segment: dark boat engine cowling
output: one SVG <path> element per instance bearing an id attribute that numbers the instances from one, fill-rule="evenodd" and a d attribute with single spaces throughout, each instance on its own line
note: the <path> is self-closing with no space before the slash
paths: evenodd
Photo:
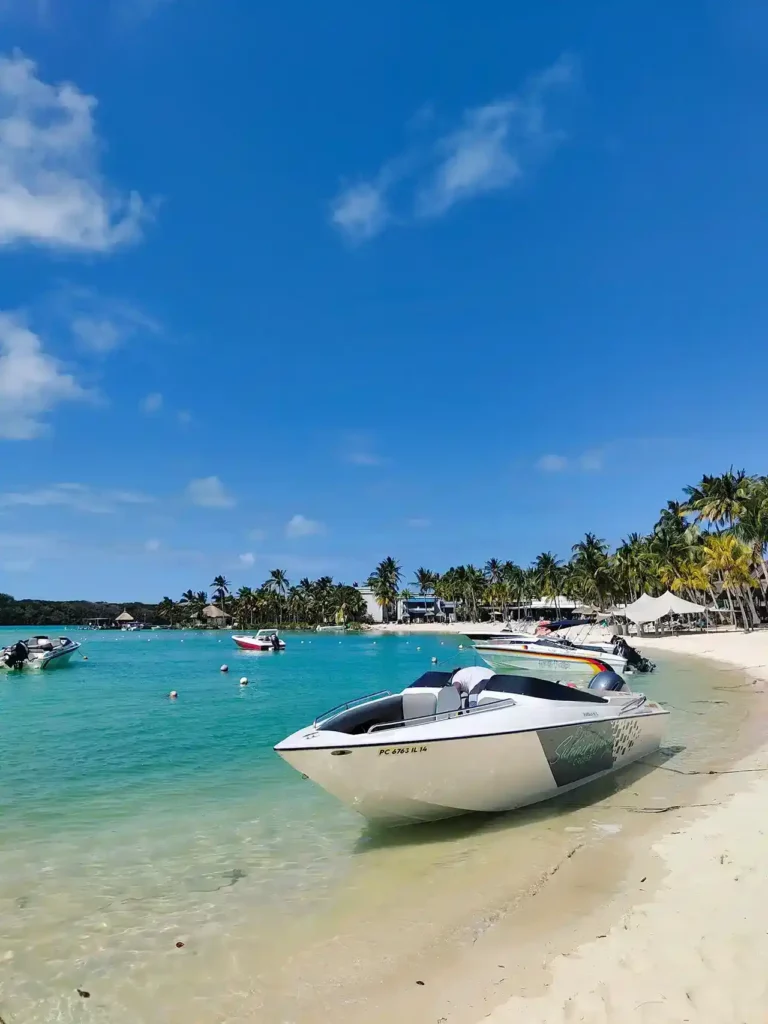
<path id="1" fill-rule="evenodd" d="M 655 664 L 648 659 L 642 656 L 637 650 L 627 643 L 624 637 L 616 635 L 611 638 L 611 641 L 614 645 L 614 653 L 618 656 L 625 658 L 628 667 L 637 672 L 644 673 L 652 672 L 655 668 Z"/>

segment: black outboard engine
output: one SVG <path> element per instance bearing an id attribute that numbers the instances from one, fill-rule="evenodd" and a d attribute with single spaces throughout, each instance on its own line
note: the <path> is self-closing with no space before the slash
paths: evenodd
<path id="1" fill-rule="evenodd" d="M 3 660 L 8 668 L 14 670 L 22 670 L 29 657 L 29 650 L 26 644 L 22 641 L 18 641 L 16 644 L 6 650 L 3 655 Z"/>
<path id="2" fill-rule="evenodd" d="M 273 634 L 271 638 L 271 643 L 273 651 L 280 651 L 280 643 L 277 634 Z"/>
<path id="3" fill-rule="evenodd" d="M 628 667 L 638 672 L 644 673 L 653 671 L 656 665 L 644 657 L 621 636 L 616 635 L 611 638 L 611 641 L 614 645 L 614 653 L 619 656 L 625 658 Z"/>
<path id="4" fill-rule="evenodd" d="M 588 690 L 605 691 L 622 691 L 627 692 L 629 689 L 621 676 L 611 670 L 605 670 L 598 673 L 590 680 Z"/>

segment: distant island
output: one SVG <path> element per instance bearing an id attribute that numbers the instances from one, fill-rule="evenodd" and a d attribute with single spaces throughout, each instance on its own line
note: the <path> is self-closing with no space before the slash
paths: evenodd
<path id="1" fill-rule="evenodd" d="M 453 603 L 458 618 L 473 621 L 526 615 L 535 600 L 549 599 L 555 608 L 562 595 L 575 601 L 587 612 L 598 612 L 635 600 L 644 592 L 655 596 L 669 589 L 698 603 L 716 604 L 727 612 L 732 624 L 755 625 L 768 619 L 768 569 L 764 559 L 768 538 L 768 478 L 731 469 L 719 476 L 704 476 L 698 484 L 684 488 L 684 501 L 669 501 L 649 534 L 631 533 L 612 553 L 607 543 L 590 532 L 573 546 L 567 563 L 549 551 L 540 554 L 527 569 L 509 560 L 490 558 L 481 569 L 471 564 L 452 567 L 441 573 L 419 566 L 410 585 L 403 587 L 403 567 L 391 556 L 381 560 L 365 582 L 387 620 L 396 617 L 399 600 L 411 600 L 415 595 L 434 596 Z M 166 596 L 159 603 L 20 600 L 0 593 L 0 626 L 79 625 L 99 621 L 117 627 L 122 613 L 135 622 L 174 628 L 213 625 L 307 627 L 325 624 L 361 624 L 369 621 L 366 603 L 358 586 L 334 582 L 329 575 L 292 585 L 283 569 L 273 569 L 259 588 L 241 587 L 234 594 L 225 575 L 215 576 L 208 591 L 187 590 L 178 601 Z"/>

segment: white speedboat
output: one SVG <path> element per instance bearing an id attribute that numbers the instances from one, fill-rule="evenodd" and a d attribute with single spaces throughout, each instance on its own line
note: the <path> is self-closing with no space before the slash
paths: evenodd
<path id="1" fill-rule="evenodd" d="M 284 641 L 279 638 L 276 630 L 267 628 L 258 630 L 255 635 L 233 635 L 232 639 L 238 648 L 245 651 L 271 651 L 275 652 L 284 650 L 286 646 Z"/>
<path id="2" fill-rule="evenodd" d="M 622 637 L 614 637 L 610 643 L 578 644 L 559 638 L 539 636 L 500 635 L 475 639 L 479 634 L 473 634 L 474 648 L 483 659 L 497 671 L 545 672 L 549 674 L 560 674 L 567 673 L 569 677 L 591 676 L 608 669 L 620 674 L 629 669 L 642 672 L 652 671 L 655 666 L 627 644 Z"/>
<path id="3" fill-rule="evenodd" d="M 603 671 L 586 690 L 544 679 L 513 675 L 495 675 L 491 669 L 475 667 L 448 672 L 429 672 L 398 694 L 378 693 L 336 708 L 279 743 L 274 749 L 297 770 L 369 819 L 391 823 L 423 821 L 465 813 L 504 811 L 549 799 L 618 769 L 655 751 L 660 745 L 668 712 L 641 694 L 632 694 L 617 674 Z"/>
<path id="4" fill-rule="evenodd" d="M 0 664 L 9 669 L 19 670 L 27 666 L 43 669 L 49 669 L 66 665 L 74 653 L 80 648 L 81 644 L 63 636 L 54 641 L 45 636 L 36 636 L 6 647 L 0 654 Z"/>

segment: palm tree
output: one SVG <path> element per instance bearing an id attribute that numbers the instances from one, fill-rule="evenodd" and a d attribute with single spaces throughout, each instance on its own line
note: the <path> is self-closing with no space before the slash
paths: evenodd
<path id="1" fill-rule="evenodd" d="M 218 599 L 222 611 L 226 611 L 226 598 L 229 593 L 231 584 L 223 575 L 219 575 L 213 578 L 211 585 L 213 592 L 214 599 Z"/>
<path id="2" fill-rule="evenodd" d="M 538 556 L 533 567 L 535 572 L 536 582 L 540 595 L 545 598 L 552 599 L 559 614 L 558 598 L 561 593 L 564 575 L 561 563 L 557 557 L 550 552 L 545 552 Z"/>
<path id="3" fill-rule="evenodd" d="M 497 584 L 501 582 L 504 570 L 504 564 L 499 559 L 491 558 L 485 564 L 484 569 L 484 573 L 490 584 Z"/>
<path id="4" fill-rule="evenodd" d="M 373 592 L 375 598 L 382 610 L 384 622 L 388 621 L 390 607 L 396 603 L 400 583 L 402 579 L 402 573 L 401 568 L 394 558 L 388 557 L 381 561 L 368 578 L 368 584 Z"/>
<path id="5" fill-rule="evenodd" d="M 175 602 L 169 597 L 165 596 L 159 604 L 157 608 L 157 613 L 159 617 L 168 622 L 171 627 L 173 627 L 177 606 Z"/>
<path id="6" fill-rule="evenodd" d="M 240 627 L 252 626 L 254 612 L 256 605 L 256 599 L 253 590 L 249 587 L 241 587 L 236 595 L 238 620 Z"/>
<path id="7" fill-rule="evenodd" d="M 263 586 L 264 590 L 274 595 L 279 623 L 282 624 L 282 612 L 284 603 L 289 590 L 290 584 L 285 571 L 281 569 L 275 569 L 270 571 L 269 577 L 265 582 Z"/>
<path id="8" fill-rule="evenodd" d="M 737 601 L 743 621 L 747 624 L 747 616 L 742 597 L 743 592 L 748 595 L 753 624 L 757 624 L 759 620 L 751 596 L 751 589 L 756 583 L 750 571 L 751 550 L 731 534 L 709 535 L 704 542 L 704 558 L 703 569 L 710 577 L 714 576 L 725 592 L 731 614 L 731 621 L 735 626 L 736 620 L 733 598 Z"/>
<path id="9" fill-rule="evenodd" d="M 742 487 L 743 497 L 743 506 L 737 522 L 733 525 L 733 531 L 738 538 L 750 546 L 755 569 L 760 572 L 764 585 L 762 589 L 768 595 L 768 569 L 765 562 L 765 554 L 768 543 L 768 478 L 763 476 L 749 479 Z"/>
<path id="10" fill-rule="evenodd" d="M 414 574 L 415 579 L 413 585 L 417 587 L 420 595 L 426 595 L 434 591 L 436 580 L 436 574 L 423 567 L 419 567 Z"/>
<path id="11" fill-rule="evenodd" d="M 723 526 L 730 527 L 740 516 L 744 507 L 744 489 L 748 478 L 743 470 L 734 472 L 732 467 L 720 477 L 704 475 L 698 485 L 684 487 L 688 499 L 684 506 L 686 510 L 692 512 L 696 518 L 712 524 L 717 528 Z"/>

